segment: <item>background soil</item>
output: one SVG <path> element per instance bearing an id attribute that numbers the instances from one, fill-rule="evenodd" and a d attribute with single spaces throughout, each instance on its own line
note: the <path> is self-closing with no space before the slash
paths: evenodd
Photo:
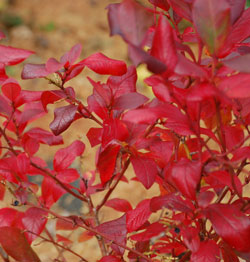
<path id="1" fill-rule="evenodd" d="M 49 57 L 54 57 L 58 59 L 74 45 L 80 42 L 83 46 L 83 50 L 81 59 L 95 52 L 101 52 L 112 58 L 125 60 L 129 63 L 127 56 L 127 47 L 119 37 L 109 37 L 109 33 L 107 17 L 105 7 L 109 4 L 120 1 L 110 0 L 75 0 L 71 1 L 65 0 L 0 0 L 0 30 L 4 31 L 7 37 L 2 43 L 6 45 L 32 50 L 37 52 L 24 62 L 32 63 L 45 63 Z M 86 134 L 90 126 L 94 126 L 92 122 L 85 120 L 77 120 L 63 135 L 66 146 L 76 139 L 80 139 L 86 144 L 86 148 L 83 158 L 82 164 L 77 163 L 75 164 L 83 173 L 94 168 L 94 156 L 95 152 L 90 146 L 86 138 Z M 112 195 L 114 197 L 126 198 L 135 206 L 141 199 L 157 192 L 157 187 L 153 187 L 150 191 L 145 191 L 137 182 L 132 182 L 128 184 L 122 183 Z M 100 255 L 96 240 L 94 239 L 81 243 L 77 241 L 80 231 L 74 233 L 61 231 L 59 233 L 65 236 L 69 236 L 74 242 L 72 249 L 80 254 L 89 261 L 95 261 Z M 92 93 L 92 88 L 85 76 L 88 75 L 96 81 L 104 81 L 106 77 L 102 77 L 84 68 L 84 73 L 76 79 L 69 82 L 70 86 L 74 87 L 78 98 L 86 102 L 86 97 Z M 18 65 L 8 69 L 8 74 L 17 78 L 24 89 L 31 90 L 39 90 L 56 89 L 43 79 L 27 80 L 25 81 L 20 78 L 21 70 L 23 65 Z M 87 210 L 82 204 L 68 196 L 65 196 L 54 209 L 64 215 L 75 214 L 83 214 Z M 36 239 L 34 247 L 42 262 L 53 261 L 58 255 L 58 250 L 50 244 L 43 243 Z M 53 112 L 54 106 L 48 106 L 50 113 L 38 121 L 34 122 L 32 126 L 39 126 L 45 129 L 49 129 L 49 124 L 53 119 Z M 39 151 L 39 155 L 51 165 L 53 156 L 58 147 L 49 148 L 43 145 Z M 104 208 L 101 214 L 101 220 L 106 221 L 121 215 L 114 212 L 109 208 Z M 67 260 L 73 262 L 80 259 L 65 251 L 65 256 Z M 11 206 L 12 197 L 6 197 L 4 203 L 0 203 L 0 207 Z M 55 222 L 52 218 L 49 223 L 49 228 L 52 234 L 55 234 L 54 228 Z M 94 197 L 94 202 L 98 204 L 104 195 L 100 194 Z M 143 91 L 147 92 L 144 86 L 139 81 L 138 85 Z M 131 168 L 128 173 L 133 176 Z"/>

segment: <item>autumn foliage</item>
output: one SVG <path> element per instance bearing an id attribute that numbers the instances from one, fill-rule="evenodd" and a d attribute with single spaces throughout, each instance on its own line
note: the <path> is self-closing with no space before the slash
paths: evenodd
<path id="1" fill-rule="evenodd" d="M 148 6 L 143 6 L 132 0 L 124 0 L 120 3 L 110 4 L 107 8 L 111 35 L 118 35 L 127 43 L 129 56 L 133 65 L 127 66 L 125 62 L 109 58 L 101 53 L 96 53 L 80 61 L 81 45 L 77 44 L 58 60 L 51 58 L 44 64 L 25 64 L 22 73 L 22 79 L 45 78 L 45 89 L 40 91 L 24 91 L 16 80 L 7 76 L 4 67 L 20 63 L 34 53 L 30 51 L 0 45 L 0 81 L 1 85 L 0 106 L 1 127 L 0 196 L 2 201 L 7 189 L 11 190 L 14 198 L 13 208 L 0 208 L 0 243 L 6 253 L 5 262 L 9 256 L 20 262 L 36 262 L 41 260 L 30 246 L 35 239 L 48 240 L 59 248 L 66 249 L 83 261 L 87 261 L 82 254 L 74 253 L 74 243 L 59 234 L 54 238 L 49 233 L 45 223 L 52 217 L 57 220 L 57 230 L 82 230 L 81 242 L 93 237 L 98 241 L 102 256 L 99 262 L 139 261 L 224 262 L 250 261 L 250 201 L 249 190 L 250 128 L 250 8 L 245 10 L 245 0 L 149 0 Z M 92 120 L 94 124 L 86 135 L 94 151 L 97 147 L 96 169 L 83 174 L 71 166 L 75 159 L 84 155 L 85 144 L 77 139 L 69 146 L 60 148 L 55 154 L 52 169 L 37 153 L 41 143 L 50 147 L 64 143 L 61 135 L 75 121 L 82 118 Z M 113 198 L 112 194 L 120 183 L 129 183 L 126 172 L 132 164 L 136 181 L 149 190 L 155 183 L 160 187 L 157 195 L 150 199 L 141 198 L 137 206 L 133 206 L 125 199 Z M 94 91 L 85 104 L 75 95 L 74 88 L 68 86 L 68 81 L 78 76 L 87 67 L 98 74 L 110 75 L 104 84 L 88 77 Z M 88 206 L 88 216 L 64 216 L 53 211 L 53 206 L 67 192 Z M 144 63 L 152 74 L 143 81 L 152 89 L 153 98 L 139 93 L 136 87 L 137 77 L 136 66 Z M 29 125 L 32 121 L 48 113 L 48 104 L 55 104 L 54 118 L 50 125 L 51 132 Z M 121 213 L 118 219 L 102 223 L 98 212 L 106 205 Z M 101 191 L 105 192 L 103 200 L 95 206 L 92 200 L 93 195 Z M 41 186 L 30 181 L 30 177 L 38 175 L 43 177 Z M 46 81 L 54 85 L 54 90 L 46 89 Z M 59 108 L 57 102 L 63 100 L 68 104 Z M 79 187 L 72 185 L 79 180 Z M 20 211 L 19 206 L 25 207 L 25 211 Z"/>

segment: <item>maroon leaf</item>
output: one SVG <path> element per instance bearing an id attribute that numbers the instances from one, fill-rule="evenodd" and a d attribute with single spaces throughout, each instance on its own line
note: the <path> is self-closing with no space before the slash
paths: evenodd
<path id="1" fill-rule="evenodd" d="M 177 63 L 177 56 L 176 49 L 174 41 L 174 37 L 172 28 L 169 23 L 167 19 L 161 15 L 158 21 L 158 24 L 155 30 L 151 51 L 151 55 L 162 61 L 167 67 L 168 72 L 172 72 L 174 69 Z"/>
<path id="2" fill-rule="evenodd" d="M 148 219 L 151 214 L 150 205 L 150 199 L 145 199 L 138 204 L 135 209 L 128 211 L 126 215 L 126 223 L 128 232 L 132 232 L 135 231 L 141 227 Z"/>
<path id="3" fill-rule="evenodd" d="M 200 246 L 198 250 L 197 251 L 192 253 L 190 262 L 217 262 L 221 261 L 220 258 L 220 250 L 218 246 L 215 241 L 211 240 L 207 240 L 200 243 Z"/>
<path id="4" fill-rule="evenodd" d="M 126 236 L 127 232 L 126 223 L 126 215 L 123 215 L 123 216 L 117 219 L 103 223 L 97 227 L 96 226 L 96 230 L 106 235 L 107 235 L 113 240 L 121 244 L 125 245 L 126 243 Z M 118 254 L 122 254 L 124 253 L 124 249 L 112 243 L 111 246 L 113 250 L 115 250 Z"/>
<path id="5" fill-rule="evenodd" d="M 33 233 L 27 232 L 25 234 L 28 241 L 30 243 L 40 235 L 45 227 L 45 226 L 47 222 L 47 212 L 46 212 L 39 208 L 35 207 L 32 207 L 27 210 L 26 211 L 23 218 L 22 219 L 23 224 L 26 230 L 30 231 Z"/>
<path id="6" fill-rule="evenodd" d="M 105 203 L 105 207 L 106 206 L 110 207 L 118 211 L 123 212 L 127 212 L 132 209 L 132 206 L 131 205 L 127 200 L 118 198 L 114 198 L 109 200 Z"/>
<path id="7" fill-rule="evenodd" d="M 117 60 L 112 59 L 107 57 L 101 53 L 96 53 L 92 55 L 81 61 L 79 64 L 82 64 L 88 67 L 95 72 L 99 74 L 106 74 L 110 75 L 119 76 L 125 74 L 127 71 L 127 67 L 125 63 L 123 61 Z"/>
<path id="8" fill-rule="evenodd" d="M 22 49 L 15 48 L 7 46 L 0 45 L 0 63 L 4 64 L 5 65 L 14 65 L 20 63 L 30 56 L 32 54 L 34 54 L 34 52 Z"/>
<path id="9" fill-rule="evenodd" d="M 75 115 L 77 111 L 78 106 L 74 105 L 67 105 L 67 106 L 56 108 L 54 114 L 54 120 L 50 123 L 50 127 L 55 136 L 60 134 L 68 128 L 75 119 Z"/>
<path id="10" fill-rule="evenodd" d="M 204 210 L 205 216 L 210 220 L 214 229 L 219 236 L 232 247 L 241 252 L 250 252 L 249 240 L 250 238 L 250 222 L 249 218 L 234 205 L 224 204 L 213 204 L 209 206 Z"/>
<path id="11" fill-rule="evenodd" d="M 21 88 L 17 81 L 15 79 L 9 78 L 2 84 L 2 88 L 1 89 L 3 93 L 10 101 L 14 102 L 18 96 L 19 96 L 21 92 Z"/>
<path id="12" fill-rule="evenodd" d="M 117 157 L 120 150 L 120 145 L 114 144 L 109 144 L 99 155 L 97 166 L 98 169 L 100 173 L 100 177 L 103 185 L 108 181 L 109 181 L 113 174 L 115 170 L 116 162 Z"/>
<path id="13" fill-rule="evenodd" d="M 132 0 L 124 0 L 119 4 L 111 4 L 108 6 L 108 10 L 109 26 L 111 31 L 111 35 L 119 34 L 125 41 L 130 43 L 136 46 L 140 46 L 144 38 L 148 28 L 152 25 L 154 21 L 153 19 L 153 15 L 145 10 L 145 8 L 140 5 Z"/>
<path id="14" fill-rule="evenodd" d="M 201 163 L 199 162 L 190 161 L 187 159 L 183 158 L 176 163 L 173 164 L 173 165 L 170 172 L 170 176 L 166 179 L 171 179 L 179 190 L 184 196 L 193 200 L 197 199 L 196 198 L 196 189 L 200 181 L 201 175 Z"/>
<path id="15" fill-rule="evenodd" d="M 166 195 L 155 197 L 151 199 L 150 207 L 151 207 L 152 212 L 155 212 L 165 207 L 171 210 L 176 211 L 180 211 L 185 213 L 194 211 L 194 207 L 191 201 L 182 199 L 180 196 L 174 193 Z"/>
<path id="16" fill-rule="evenodd" d="M 22 71 L 22 79 L 29 79 L 38 78 L 42 78 L 50 74 L 50 72 L 48 72 L 45 66 L 45 64 L 25 64 Z"/>
<path id="17" fill-rule="evenodd" d="M 135 92 L 131 93 L 128 93 L 115 98 L 113 106 L 113 109 L 118 110 L 134 109 L 140 106 L 149 100 L 148 99 L 146 96 L 145 96 Z"/>
<path id="18" fill-rule="evenodd" d="M 140 156 L 135 156 L 131 157 L 131 162 L 133 166 L 135 174 L 139 181 L 143 184 L 146 189 L 148 189 L 152 186 L 155 181 L 158 171 L 157 166 L 154 160 L 143 156 L 142 155 Z"/>
<path id="19" fill-rule="evenodd" d="M 9 256 L 13 257 L 16 261 L 21 262 L 40 262 L 39 258 L 30 246 L 21 229 L 13 227 L 1 227 L 0 230 L 0 242 L 3 248 Z"/>
<path id="20" fill-rule="evenodd" d="M 217 0 L 210 0 L 206 1 L 200 0 L 195 0 L 193 4 L 192 11 L 192 15 L 195 27 L 204 44 L 206 45 L 210 54 L 219 55 L 220 51 L 223 47 L 228 35 L 231 23 L 230 18 L 230 6 L 227 0 L 222 0 L 218 2 Z"/>
<path id="21" fill-rule="evenodd" d="M 59 149 L 56 153 L 54 157 L 53 164 L 55 170 L 58 171 L 62 171 L 69 167 L 72 164 L 76 157 L 82 155 L 84 151 L 85 147 L 84 143 L 78 140 L 77 140 L 72 143 L 72 144 L 65 148 Z"/>

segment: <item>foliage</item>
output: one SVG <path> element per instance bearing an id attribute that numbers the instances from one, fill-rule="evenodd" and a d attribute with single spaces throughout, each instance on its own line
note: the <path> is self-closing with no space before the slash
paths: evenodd
<path id="1" fill-rule="evenodd" d="M 149 0 L 152 8 L 144 7 L 132 0 L 124 0 L 120 3 L 108 5 L 108 16 L 111 35 L 120 35 L 127 44 L 129 56 L 134 65 L 128 67 L 124 62 L 112 59 L 98 52 L 78 62 L 82 47 L 78 43 L 58 60 L 51 58 L 44 64 L 25 64 L 22 73 L 22 79 L 46 78 L 56 89 L 37 91 L 24 91 L 16 80 L 5 75 L 5 67 L 20 63 L 31 55 L 31 51 L 0 45 L 1 80 L 0 113 L 3 124 L 1 128 L 0 195 L 2 200 L 8 187 L 15 198 L 13 208 L 7 207 L 0 209 L 0 243 L 8 255 L 19 261 L 41 261 L 30 246 L 34 239 L 40 238 L 79 257 L 83 261 L 88 261 L 72 250 L 73 242 L 58 233 L 54 239 L 46 227 L 48 219 L 52 217 L 57 220 L 56 230 L 85 230 L 78 240 L 82 242 L 95 237 L 103 254 L 99 261 L 179 261 L 206 262 L 250 260 L 250 197 L 246 187 L 249 182 L 250 95 L 249 89 L 250 73 L 250 26 L 250 9 L 245 9 L 246 0 Z M 75 159 L 82 156 L 86 147 L 81 140 L 76 140 L 69 146 L 61 148 L 55 153 L 52 168 L 48 167 L 44 160 L 37 155 L 41 143 L 49 147 L 64 143 L 61 134 L 80 118 L 93 120 L 94 124 L 86 134 L 92 147 L 97 148 L 96 169 L 83 174 L 70 166 Z M 135 208 L 125 199 L 111 198 L 119 183 L 127 182 L 126 171 L 131 164 L 136 175 L 133 179 L 148 189 L 156 183 L 159 187 L 159 193 L 150 199 L 142 198 Z M 104 84 L 88 78 L 94 90 L 85 104 L 76 97 L 74 90 L 67 82 L 80 74 L 87 67 L 98 74 L 110 75 Z M 53 211 L 52 207 L 66 192 L 88 205 L 87 216 L 64 216 Z M 152 76 L 145 78 L 145 83 L 152 88 L 154 99 L 149 98 L 137 92 L 136 85 L 137 77 L 136 66 L 145 63 Z M 54 119 L 50 124 L 51 132 L 29 125 L 32 121 L 46 114 L 48 104 L 55 104 Z M 116 219 L 106 222 L 100 221 L 99 212 L 105 205 L 123 214 Z M 99 191 L 105 192 L 104 197 L 98 205 L 94 206 L 92 198 Z M 41 187 L 31 182 L 29 177 L 38 175 L 43 177 Z M 68 104 L 61 107 L 56 106 L 58 100 L 63 100 Z M 71 183 L 80 180 L 80 186 L 76 187 Z M 27 207 L 22 212 L 14 205 Z M 30 195 L 36 200 L 30 202 Z"/>

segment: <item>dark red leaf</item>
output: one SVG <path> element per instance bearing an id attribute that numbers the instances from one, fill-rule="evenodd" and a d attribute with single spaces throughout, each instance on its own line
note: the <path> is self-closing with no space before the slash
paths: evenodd
<path id="1" fill-rule="evenodd" d="M 201 240 L 200 242 L 199 233 L 199 229 L 195 227 L 186 227 L 181 229 L 181 233 L 183 237 L 183 241 L 188 248 L 189 249 L 193 252 L 197 252 L 200 246 Z"/>
<path id="2" fill-rule="evenodd" d="M 154 20 L 153 19 L 153 14 L 146 11 L 144 7 L 132 0 L 124 0 L 119 4 L 111 4 L 108 6 L 108 10 L 109 26 L 111 31 L 111 35 L 119 34 L 125 41 L 130 43 L 136 46 L 140 46 L 144 38 L 148 28 L 153 25 Z"/>
<path id="3" fill-rule="evenodd" d="M 135 174 L 139 181 L 143 184 L 146 189 L 148 189 L 152 186 L 155 181 L 158 171 L 157 166 L 154 160 L 143 156 L 134 156 L 132 157 L 131 158 L 131 162 L 133 166 Z"/>
<path id="4" fill-rule="evenodd" d="M 195 0 L 193 4 L 192 11 L 192 15 L 195 27 L 204 44 L 206 45 L 210 54 L 219 55 L 220 51 L 223 47 L 228 35 L 231 23 L 230 18 L 230 6 L 227 0 L 222 0 L 218 2 L 217 0 L 209 0 L 205 1 L 201 0 Z"/>
<path id="5" fill-rule="evenodd" d="M 205 216 L 210 220 L 214 229 L 219 236 L 232 247 L 241 252 L 250 252 L 249 240 L 250 238 L 250 219 L 234 205 L 226 204 L 213 204 L 209 206 L 204 210 Z"/>
<path id="6" fill-rule="evenodd" d="M 128 232 L 132 232 L 135 231 L 141 227 L 148 219 L 151 214 L 150 205 L 150 199 L 145 199 L 138 204 L 135 209 L 128 211 L 126 215 L 126 223 Z"/>
<path id="7" fill-rule="evenodd" d="M 127 200 L 118 198 L 114 198 L 109 200 L 105 203 L 105 207 L 106 206 L 110 207 L 118 211 L 123 212 L 127 212 L 132 209 L 132 206 L 131 205 Z"/>
<path id="8" fill-rule="evenodd" d="M 99 171 L 101 180 L 103 185 L 108 181 L 109 181 L 112 176 L 113 175 L 115 170 L 116 162 L 117 157 L 120 150 L 120 145 L 114 144 L 109 144 L 99 155 L 98 160 L 97 167 Z"/>
<path id="9" fill-rule="evenodd" d="M 24 213 L 24 217 L 22 218 L 22 222 L 24 226 L 25 229 L 32 232 L 33 233 L 26 232 L 25 234 L 28 241 L 30 243 L 40 235 L 45 227 L 45 226 L 47 222 L 47 212 L 46 212 L 39 208 L 35 207 L 31 207 Z"/>
<path id="10" fill-rule="evenodd" d="M 72 164 L 76 157 L 82 155 L 84 151 L 85 147 L 84 143 L 78 140 L 77 140 L 72 143 L 72 144 L 65 148 L 59 149 L 56 153 L 54 157 L 53 164 L 55 170 L 58 171 L 62 171 L 69 167 Z"/>
<path id="11" fill-rule="evenodd" d="M 177 63 L 177 54 L 174 39 L 173 30 L 169 23 L 167 19 L 161 15 L 158 21 L 158 24 L 155 30 L 151 51 L 150 50 L 151 55 L 155 57 L 164 63 L 167 67 L 168 72 L 172 72 L 174 69 Z"/>
<path id="12" fill-rule="evenodd" d="M 211 191 L 203 191 L 205 192 L 200 192 L 198 196 L 197 197 L 198 205 L 203 208 L 207 207 L 212 201 L 215 196 L 215 193 Z"/>
<path id="13" fill-rule="evenodd" d="M 220 251 L 219 247 L 214 240 L 208 240 L 200 243 L 200 245 L 199 249 L 195 252 L 192 253 L 190 262 L 217 262 L 221 261 L 220 258 Z"/>
<path id="14" fill-rule="evenodd" d="M 242 145 L 241 144 L 244 140 L 244 132 L 240 125 L 230 126 L 226 125 L 225 127 L 224 125 L 224 129 L 225 135 L 226 145 L 229 150 L 231 150 L 235 147 L 238 146 Z"/>
<path id="15" fill-rule="evenodd" d="M 21 229 L 13 227 L 1 227 L 0 230 L 0 242 L 3 248 L 9 256 L 13 257 L 16 261 L 21 262 L 40 262 L 40 259 L 30 246 Z"/>
<path id="16" fill-rule="evenodd" d="M 77 110 L 78 106 L 74 105 L 69 105 L 58 108 L 56 108 L 54 114 L 54 120 L 50 123 L 50 127 L 54 135 L 59 135 L 68 128 L 75 119 L 75 117 Z"/>
<path id="17" fill-rule="evenodd" d="M 135 92 L 132 93 L 128 93 L 120 96 L 114 99 L 113 109 L 118 110 L 134 109 L 140 106 L 149 100 L 148 99 L 146 96 Z"/>
<path id="18" fill-rule="evenodd" d="M 2 63 L 5 65 L 14 65 L 20 63 L 30 56 L 30 55 L 34 54 L 34 52 L 22 49 L 14 48 L 13 47 L 0 45 L 0 63 Z"/>
<path id="19" fill-rule="evenodd" d="M 166 178 L 174 182 L 175 185 L 184 196 L 193 200 L 197 199 L 196 198 L 196 189 L 200 181 L 201 175 L 201 164 L 202 163 L 198 162 L 191 161 L 185 158 L 183 158 L 176 163 L 173 164 L 173 165 L 170 172 L 170 177 Z"/>
<path id="20" fill-rule="evenodd" d="M 18 96 L 19 96 L 21 92 L 21 88 L 17 81 L 15 79 L 9 78 L 2 84 L 2 88 L 1 89 L 3 93 L 10 101 L 14 102 Z"/>
<path id="21" fill-rule="evenodd" d="M 151 199 L 150 207 L 153 213 L 165 207 L 171 210 L 176 211 L 180 211 L 185 213 L 194 211 L 194 207 L 191 201 L 182 199 L 180 196 L 174 193 L 166 195 L 155 197 Z"/>
<path id="22" fill-rule="evenodd" d="M 122 61 L 109 58 L 101 53 L 96 53 L 92 55 L 81 61 L 79 64 L 82 64 L 86 66 L 95 72 L 99 74 L 106 74 L 110 75 L 119 76 L 124 74 L 127 72 L 127 68 L 126 64 Z"/>
<path id="23" fill-rule="evenodd" d="M 123 216 L 117 219 L 103 223 L 97 227 L 96 226 L 96 230 L 106 235 L 107 235 L 113 240 L 117 242 L 125 245 L 126 243 L 127 228 L 126 225 L 126 215 L 123 215 Z M 124 249 L 112 243 L 111 244 L 112 249 L 118 253 L 118 254 L 122 254 L 124 253 Z M 107 242 L 110 243 L 110 241 Z"/>

